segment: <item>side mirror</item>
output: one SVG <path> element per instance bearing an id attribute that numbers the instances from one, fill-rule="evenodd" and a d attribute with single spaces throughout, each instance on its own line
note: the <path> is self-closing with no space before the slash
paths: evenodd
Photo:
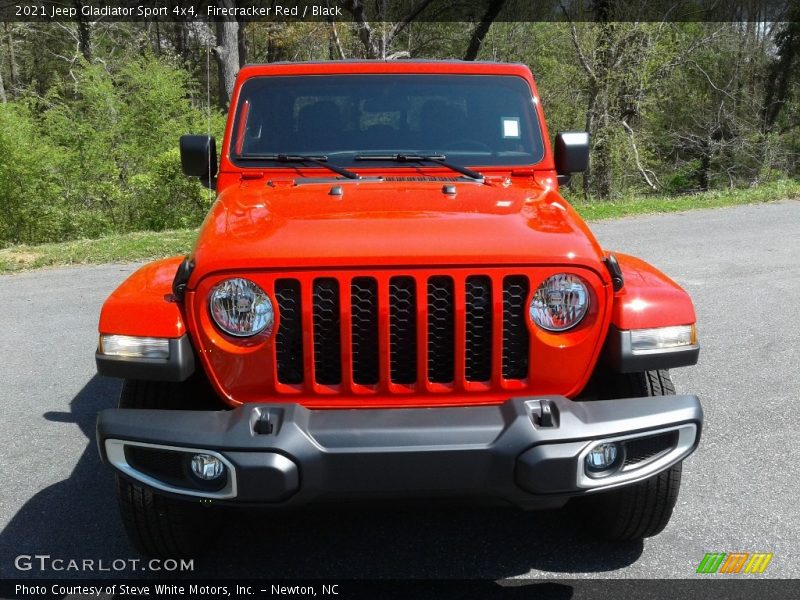
<path id="1" fill-rule="evenodd" d="M 212 187 L 213 180 L 217 172 L 217 158 L 215 137 L 205 135 L 182 135 L 179 143 L 182 169 L 185 175 L 200 178 L 206 186 Z"/>
<path id="2" fill-rule="evenodd" d="M 586 132 L 564 132 L 556 134 L 554 152 L 555 164 L 560 183 L 568 182 L 570 175 L 574 173 L 583 172 L 587 170 L 589 161 L 589 134 Z"/>

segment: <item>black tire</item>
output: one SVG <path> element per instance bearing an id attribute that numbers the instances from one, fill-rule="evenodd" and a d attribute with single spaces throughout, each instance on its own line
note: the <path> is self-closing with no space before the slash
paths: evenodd
<path id="1" fill-rule="evenodd" d="M 117 495 L 122 521 L 131 544 L 142 554 L 149 557 L 164 558 L 190 557 L 202 553 L 218 536 L 222 521 L 217 507 L 162 496 L 117 474 Z M 120 408 L 173 409 L 193 409 L 210 408 L 214 406 L 214 396 L 209 387 L 203 395 L 203 386 L 206 382 L 194 377 L 188 381 L 180 383 L 128 380 L 124 382 L 119 404 Z M 216 408 L 222 407 L 216 401 Z"/>
<path id="2" fill-rule="evenodd" d="M 680 462 L 668 469 L 641 482 L 616 489 L 580 498 L 579 506 L 585 525 L 600 538 L 613 541 L 625 541 L 636 540 L 657 535 L 666 527 L 672 515 L 680 487 L 682 466 Z M 598 392 L 600 398 L 616 398 L 673 395 L 675 390 L 667 369 L 624 375 L 606 375 Z"/>

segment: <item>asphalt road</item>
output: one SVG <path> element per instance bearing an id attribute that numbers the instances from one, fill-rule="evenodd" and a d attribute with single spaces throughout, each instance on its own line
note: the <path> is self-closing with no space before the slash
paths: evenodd
<path id="1" fill-rule="evenodd" d="M 706 423 L 701 448 L 685 462 L 683 486 L 673 521 L 662 534 L 645 542 L 618 545 L 598 543 L 586 537 L 565 512 L 523 514 L 514 510 L 461 508 L 323 509 L 282 514 L 244 513 L 233 520 L 213 554 L 196 560 L 194 576 L 226 577 L 455 578 L 690 578 L 705 552 L 761 551 L 775 553 L 766 575 L 779 578 L 800 577 L 800 449 L 800 400 L 800 310 L 800 202 L 781 203 L 625 219 L 594 224 L 593 229 L 605 247 L 640 256 L 661 268 L 688 289 L 697 305 L 702 352 L 699 366 L 672 372 L 679 392 L 698 393 L 705 407 Z M 97 316 L 103 299 L 136 265 L 108 265 L 46 270 L 0 277 L 0 330 L 4 339 L 0 350 L 0 473 L 0 578 L 73 576 L 81 574 L 15 570 L 14 557 L 21 554 L 47 554 L 54 558 L 133 559 L 118 517 L 111 472 L 100 464 L 94 445 L 94 423 L 97 410 L 115 405 L 119 382 L 95 376 L 93 357 Z M 115 574 L 134 578 L 141 573 L 126 571 Z"/>

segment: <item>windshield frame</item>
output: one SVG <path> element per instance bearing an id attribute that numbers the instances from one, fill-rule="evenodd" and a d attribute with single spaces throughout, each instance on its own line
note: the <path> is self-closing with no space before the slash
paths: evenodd
<path id="1" fill-rule="evenodd" d="M 250 82 L 258 80 L 297 79 L 385 77 L 401 79 L 409 78 L 438 80 L 442 78 L 487 79 L 494 81 L 500 78 L 521 83 L 525 89 L 523 98 L 529 101 L 528 110 L 531 151 L 520 158 L 502 156 L 502 152 L 495 151 L 484 156 L 477 153 L 469 154 L 452 150 L 446 154 L 448 162 L 481 170 L 506 169 L 523 169 L 535 167 L 544 161 L 549 153 L 536 92 L 526 78 L 516 74 L 466 73 L 347 72 L 327 73 L 316 73 L 268 75 L 258 75 L 248 78 L 243 82 L 236 99 L 236 105 L 230 129 L 230 138 L 226 148 L 230 164 L 238 169 L 256 170 L 323 169 L 320 165 L 296 165 L 254 160 L 241 152 L 244 130 L 250 110 L 247 87 Z M 378 171 L 408 169 L 422 170 L 443 169 L 442 165 L 433 162 L 426 164 L 418 162 L 372 161 L 368 164 L 357 160 L 357 155 L 376 153 L 439 154 L 443 153 L 442 148 L 411 148 L 400 145 L 379 152 L 372 148 L 362 148 L 337 152 L 325 152 L 332 164 L 349 169 L 357 169 L 371 172 Z M 484 162 L 481 158 L 493 159 Z"/>

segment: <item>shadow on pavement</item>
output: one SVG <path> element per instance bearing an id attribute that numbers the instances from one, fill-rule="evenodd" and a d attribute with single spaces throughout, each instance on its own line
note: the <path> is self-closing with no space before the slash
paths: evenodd
<path id="1" fill-rule="evenodd" d="M 414 506 L 397 507 L 325 506 L 289 511 L 232 511 L 219 544 L 194 560 L 195 570 L 186 576 L 209 578 L 454 578 L 501 579 L 525 574 L 533 569 L 559 574 L 611 571 L 634 563 L 642 553 L 642 543 L 608 544 L 589 539 L 566 511 L 528 513 L 512 509 Z M 103 560 L 107 566 L 114 560 L 138 557 L 128 545 L 117 511 L 112 473 L 100 462 L 95 445 L 95 421 L 98 411 L 116 404 L 120 382 L 95 375 L 71 401 L 69 413 L 45 413 L 46 419 L 78 427 L 88 443 L 69 478 L 41 490 L 24 504 L 0 535 L 0 577 L 56 578 L 157 576 L 157 573 L 117 572 L 18 571 L 14 567 L 14 557 L 21 554 L 47 554 L 54 558 Z M 557 598 L 571 598 L 571 591 L 565 596 L 553 588 Z"/>
<path id="2" fill-rule="evenodd" d="M 64 424 L 64 427 L 77 427 L 87 440 L 87 444 L 69 478 L 44 488 L 26 502 L 0 534 L 0 574 L 3 578 L 20 577 L 92 577 L 93 573 L 81 574 L 50 571 L 40 572 L 36 569 L 17 571 L 13 561 L 17 555 L 49 555 L 53 558 L 97 559 L 108 556 L 131 557 L 135 555 L 127 546 L 123 529 L 117 517 L 116 503 L 113 496 L 113 476 L 102 466 L 94 442 L 94 430 L 97 411 L 114 405 L 119 394 L 119 381 L 95 375 L 71 401 L 69 413 L 48 412 L 43 415 L 45 419 Z M 31 464 L 44 461 L 47 457 L 37 457 Z"/>

